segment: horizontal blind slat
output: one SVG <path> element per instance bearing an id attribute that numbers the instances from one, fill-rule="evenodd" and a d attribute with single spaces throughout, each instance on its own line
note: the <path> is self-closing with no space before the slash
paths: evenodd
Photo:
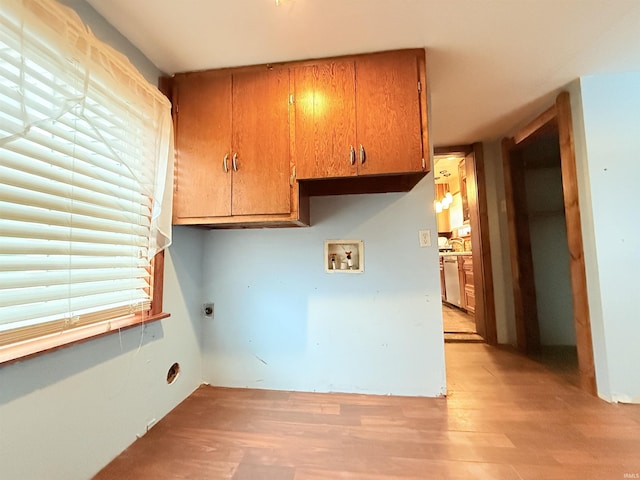
<path id="1" fill-rule="evenodd" d="M 148 288 L 148 284 L 143 278 L 132 278 L 128 279 L 115 281 L 111 280 L 63 285 L 42 285 L 34 287 L 18 288 L 0 289 L 0 307 L 4 307 L 59 300 L 67 300 L 73 311 L 74 298 L 82 297 L 113 292 L 131 291 Z"/>
<path id="2" fill-rule="evenodd" d="M 19 92 L 3 87 L 0 83 L 0 103 L 4 116 L 17 120 L 14 125 L 18 127 L 20 131 L 27 126 L 40 125 L 44 122 L 56 120 L 58 124 L 63 125 L 72 132 L 80 145 L 87 146 L 93 143 L 104 144 L 104 139 L 128 143 L 133 148 L 137 148 L 137 144 L 131 142 L 132 137 L 126 138 L 126 124 L 116 125 L 98 122 L 94 112 L 88 108 L 87 103 L 83 104 L 83 116 L 74 115 L 73 110 L 63 113 L 62 108 L 70 108 L 65 105 L 67 99 L 63 97 L 58 99 L 60 105 L 51 104 L 47 105 L 47 98 L 51 97 L 52 90 L 44 91 L 36 85 L 31 85 L 26 89 L 30 96 L 26 96 Z M 5 81 L 14 79 L 18 81 L 25 68 L 12 72 L 0 63 L 0 73 L 4 77 Z M 22 119 L 25 107 L 31 116 L 32 125 L 25 125 Z M 90 128 L 92 118 L 96 121 L 100 129 Z M 0 53 L 0 62 L 4 59 Z M 111 118 L 119 118 L 114 114 Z M 102 137 L 99 132 L 107 135 Z"/>
<path id="3" fill-rule="evenodd" d="M 69 318 L 69 301 L 65 299 L 45 302 L 38 304 L 26 304 L 18 306 L 0 307 L 0 332 L 12 328 L 21 328 L 41 322 L 47 322 L 64 318 Z M 102 294 L 89 297 L 83 297 L 75 300 L 76 314 L 81 315 L 88 313 L 96 313 L 100 310 L 106 310 L 119 306 L 137 305 L 148 300 L 141 291 L 136 298 L 131 292 L 122 291 Z"/>
<path id="4" fill-rule="evenodd" d="M 31 254 L 48 255 L 66 255 L 120 257 L 144 258 L 147 254 L 147 248 L 122 245 L 117 245 L 86 243 L 81 243 L 77 242 L 72 245 L 68 242 L 53 240 L 31 239 L 8 237 L 0 237 L 0 255 L 7 254 L 12 254 L 27 255 Z"/>
<path id="5" fill-rule="evenodd" d="M 133 223 L 120 222 L 92 217 L 75 213 L 61 212 L 43 208 L 26 205 L 14 204 L 0 201 L 0 223 L 4 220 L 12 220 L 61 226 L 78 228 L 103 232 L 123 233 L 141 236 L 148 236 L 150 226 Z"/>
<path id="6" fill-rule="evenodd" d="M 38 145 L 23 139 L 6 144 L 3 156 L 0 160 L 0 164 L 8 168 L 53 180 L 64 181 L 72 177 L 75 184 L 87 190 L 116 197 L 139 198 L 140 203 L 145 202 L 147 197 L 141 194 L 138 183 L 131 179 L 93 166 L 83 168 L 86 164 L 77 158 L 67 157 L 69 161 L 62 165 L 56 161 L 57 156 Z"/>
<path id="7" fill-rule="evenodd" d="M 22 256 L 12 255 L 0 255 L 0 268 L 4 271 L 22 271 L 45 270 L 62 270 L 96 268 L 127 268 L 132 267 L 149 269 L 149 262 L 144 258 L 138 258 L 119 256 L 96 256 L 92 257 L 88 256 L 68 255 L 39 255 L 35 254 Z"/>
<path id="8" fill-rule="evenodd" d="M 46 194 L 58 197 L 73 199 L 74 202 L 108 208 L 118 207 L 118 209 L 129 210 L 136 208 L 140 209 L 144 208 L 148 209 L 149 205 L 145 201 L 144 197 L 137 195 L 135 199 L 130 199 L 102 194 L 94 191 L 87 190 L 80 186 L 73 184 L 73 174 L 69 175 L 69 182 L 64 182 L 52 179 L 45 178 L 6 167 L 0 164 L 0 177 L 5 185 L 9 185 L 23 189 L 29 190 L 36 194 Z M 140 203 L 142 201 L 146 203 Z"/>
<path id="9" fill-rule="evenodd" d="M 2 330 L 4 325 L 0 324 L 0 346 L 18 342 L 37 337 L 59 333 L 72 328 L 95 323 L 104 322 L 136 312 L 142 313 L 149 310 L 150 306 L 149 302 L 142 301 L 136 304 L 126 304 L 121 306 L 111 307 L 97 312 L 85 314 L 73 323 L 69 322 L 69 318 L 64 318 L 57 320 L 34 324 L 28 320 L 23 322 L 28 325 L 14 328 Z"/>
<path id="10" fill-rule="evenodd" d="M 93 178 L 108 185 L 112 185 L 116 188 L 139 193 L 139 182 L 130 177 L 120 173 L 121 167 L 104 168 L 107 166 L 100 163 L 98 154 L 83 158 L 75 152 L 61 153 L 54 149 L 40 143 L 33 136 L 29 139 L 24 138 L 15 140 L 4 145 L 7 158 L 3 163 L 10 167 L 20 169 L 16 165 L 24 164 L 27 159 L 83 175 L 89 178 Z M 25 166 L 23 171 L 29 171 L 30 167 L 36 170 L 37 166 Z M 73 157 L 71 153 L 76 153 Z M 91 160 L 96 160 L 92 164 Z M 114 160 L 109 160 L 112 164 Z"/>
<path id="11" fill-rule="evenodd" d="M 84 230 L 86 229 L 62 227 L 55 225 L 45 225 L 18 221 L 4 220 L 0 220 L 0 230 L 3 236 L 10 237 L 64 241 L 69 242 L 72 250 L 75 243 L 88 243 L 120 245 L 124 246 L 145 247 L 148 243 L 148 237 L 141 235 L 135 235 L 100 231 Z"/>
<path id="12" fill-rule="evenodd" d="M 65 212 L 72 212 L 118 222 L 131 223 L 138 223 L 142 225 L 150 225 L 150 210 L 145 211 L 141 214 L 115 208 L 108 208 L 100 206 L 86 204 L 82 202 L 76 202 L 71 198 L 65 198 L 47 194 L 33 195 L 34 192 L 18 188 L 3 184 L 0 184 L 0 199 L 6 202 L 12 202 L 17 204 L 42 208 L 49 208 L 56 211 Z"/>
<path id="13" fill-rule="evenodd" d="M 34 287 L 44 285 L 62 285 L 70 283 L 75 283 L 94 282 L 104 280 L 122 280 L 132 278 L 149 278 L 149 272 L 144 268 L 93 268 L 89 269 L 78 269 L 66 271 L 55 270 L 29 271 L 31 270 L 15 271 L 0 271 L 0 290 L 4 289 Z"/>

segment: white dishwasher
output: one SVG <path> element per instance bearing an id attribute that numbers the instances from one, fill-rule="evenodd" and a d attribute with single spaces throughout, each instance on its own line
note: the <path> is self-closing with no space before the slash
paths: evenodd
<path id="1" fill-rule="evenodd" d="M 458 264 L 458 256 L 453 255 L 443 257 L 443 261 L 445 284 L 446 300 L 447 302 L 456 306 L 461 307 L 461 301 L 460 288 Z"/>

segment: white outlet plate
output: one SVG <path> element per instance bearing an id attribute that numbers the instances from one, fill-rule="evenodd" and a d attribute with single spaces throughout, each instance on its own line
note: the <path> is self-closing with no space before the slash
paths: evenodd
<path id="1" fill-rule="evenodd" d="M 430 247 L 431 245 L 431 234 L 430 230 L 419 230 L 419 241 L 420 247 Z"/>

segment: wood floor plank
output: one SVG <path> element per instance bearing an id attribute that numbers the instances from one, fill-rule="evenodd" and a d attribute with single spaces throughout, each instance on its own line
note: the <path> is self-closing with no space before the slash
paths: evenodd
<path id="1" fill-rule="evenodd" d="M 463 479 L 526 480 L 634 478 L 640 471 L 640 405 L 613 405 L 591 396 L 576 387 L 569 370 L 521 356 L 513 350 L 479 344 L 446 344 L 448 398 L 429 398 L 293 392 L 201 387 L 96 476 L 97 480 L 126 479 L 319 480 L 324 479 L 367 480 Z"/>

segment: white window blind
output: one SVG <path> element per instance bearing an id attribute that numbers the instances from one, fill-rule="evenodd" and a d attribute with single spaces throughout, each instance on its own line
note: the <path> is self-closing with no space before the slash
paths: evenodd
<path id="1" fill-rule="evenodd" d="M 172 174 L 172 134 L 169 102 L 119 54 L 96 39 L 71 10 L 51 0 L 3 0 L 0 9 L 0 347 L 149 309 L 151 297 L 150 278 L 152 256 L 170 243 L 170 198 Z"/>

